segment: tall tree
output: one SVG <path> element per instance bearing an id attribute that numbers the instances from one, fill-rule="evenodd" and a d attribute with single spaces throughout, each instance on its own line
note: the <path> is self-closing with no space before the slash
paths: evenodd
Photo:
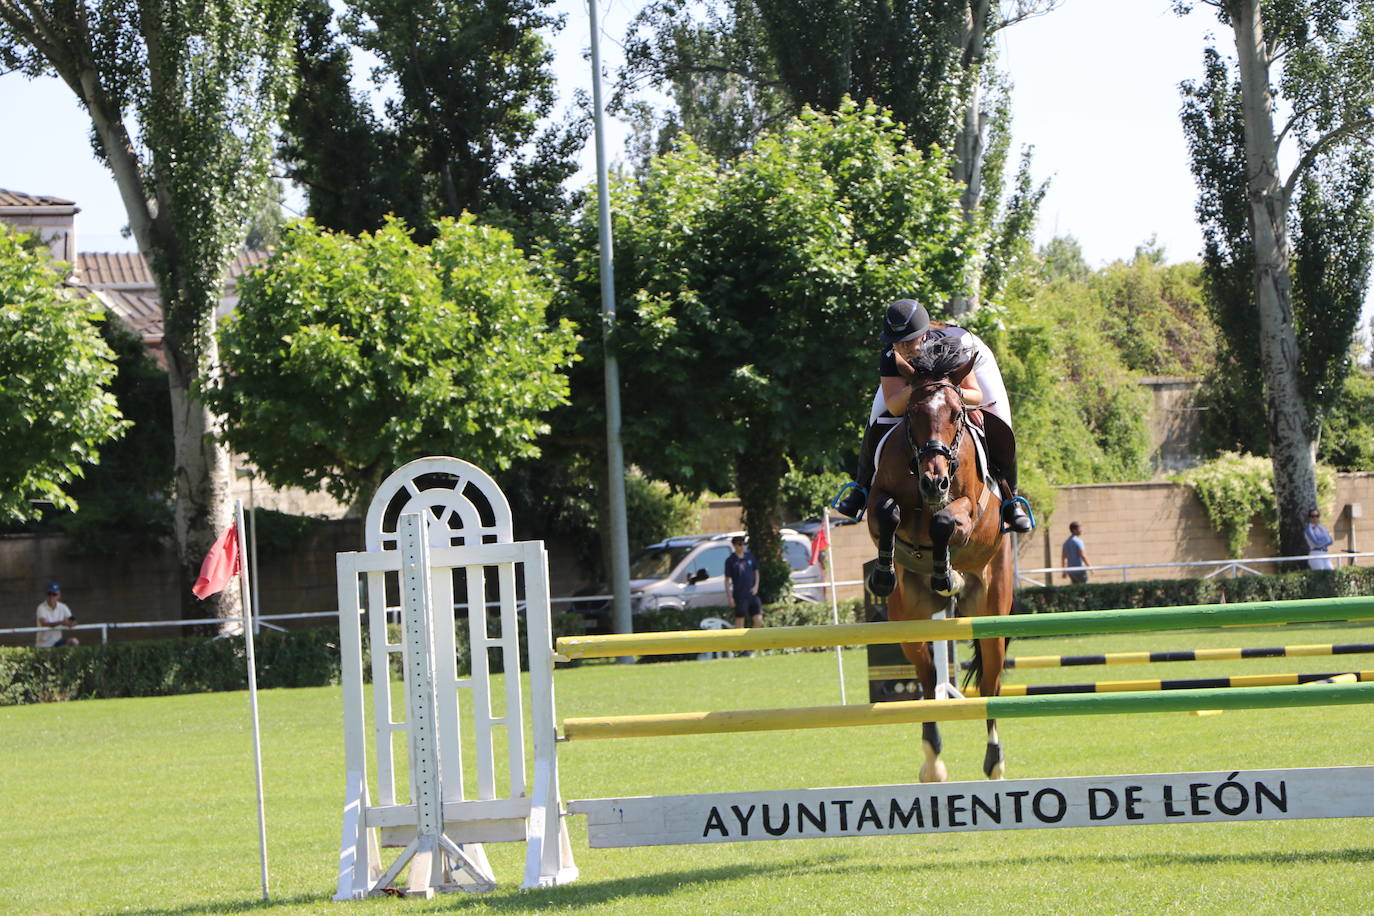
<path id="1" fill-rule="evenodd" d="M 806 106 L 833 111 L 845 95 L 889 108 L 919 149 L 935 144 L 953 152 L 950 171 L 963 188 L 961 207 L 969 227 L 987 234 L 993 285 L 1001 282 L 1000 267 L 1029 251 L 1029 231 L 1044 188 L 1033 188 L 1025 159 L 1017 179 L 1017 190 L 998 215 L 999 197 L 989 210 L 984 188 L 1001 190 L 1005 148 L 989 159 L 1008 123 L 1005 87 L 988 53 L 989 40 L 998 30 L 1054 9 L 1060 0 L 881 0 L 658 0 L 646 6 L 633 23 L 626 41 L 626 65 L 620 77 L 620 99 L 643 84 L 672 92 L 677 111 L 660 122 L 665 129 L 681 128 L 718 157 L 732 157 L 767 125 Z M 968 261 L 969 275 L 949 304 L 956 315 L 978 308 L 983 282 L 983 259 Z M 722 132 L 714 126 L 723 123 L 742 128 Z"/>
<path id="2" fill-rule="evenodd" d="M 615 189 L 616 278 L 620 298 L 615 338 L 623 379 L 624 438 L 627 460 L 688 493 L 735 486 L 743 504 L 746 526 L 762 568 L 762 594 L 767 601 L 785 592 L 790 577 L 780 551 L 779 487 L 790 461 L 811 471 L 852 452 L 872 388 L 878 309 L 899 292 L 936 302 L 961 279 L 969 243 L 947 161 L 938 151 L 924 156 L 913 148 L 888 113 L 845 101 L 833 116 L 808 111 L 727 165 L 690 143 L 655 160 L 639 181 L 624 179 Z M 584 326 L 595 326 L 598 283 L 594 217 L 585 217 L 573 242 L 571 314 Z M 574 423 L 592 423 L 599 410 L 600 348 L 590 348 L 574 373 Z"/>
<path id="3" fill-rule="evenodd" d="M 1324 401 L 1338 388 L 1368 277 L 1370 166 L 1367 144 L 1374 135 L 1374 5 L 1356 0 L 1207 0 L 1235 37 L 1236 59 L 1231 66 L 1211 47 L 1206 52 L 1204 81 L 1185 85 L 1184 121 L 1200 190 L 1198 210 L 1204 226 L 1209 299 L 1217 305 L 1218 322 L 1240 362 L 1248 334 L 1258 339 L 1258 376 L 1264 388 L 1264 427 L 1274 471 L 1281 548 L 1287 553 L 1303 553 L 1305 509 L 1317 503 L 1313 446 Z M 1284 176 L 1278 155 L 1285 138 L 1297 143 L 1298 163 Z M 1279 101 L 1284 102 L 1284 123 L 1275 127 Z M 1299 241 L 1296 261 L 1292 241 L 1295 231 Z M 1177 3 L 1182 13 L 1193 4 Z"/>
<path id="4" fill-rule="evenodd" d="M 554 0 L 352 0 L 336 31 L 331 6 L 321 0 L 302 0 L 304 13 L 296 47 L 300 87 L 291 109 L 283 151 L 293 175 L 307 184 L 312 215 L 330 228 L 353 232 L 378 229 L 389 212 L 402 216 L 424 236 L 433 220 L 472 212 L 517 231 L 523 240 L 551 235 L 570 201 L 563 184 L 578 168 L 576 157 L 586 138 L 585 117 L 541 126 L 554 112 L 555 98 L 552 53 L 543 36 L 562 27 L 562 19 L 547 12 Z M 374 85 L 391 89 L 381 118 L 350 87 L 349 59 L 354 48 L 379 60 L 372 74 Z"/>
<path id="5" fill-rule="evenodd" d="M 0 62 L 33 75 L 55 73 L 71 88 L 92 119 L 92 146 L 114 176 L 138 247 L 156 278 L 162 301 L 175 448 L 175 531 L 187 610 L 196 614 L 189 591 L 205 551 L 230 522 L 228 455 L 215 438 L 216 421 L 197 394 L 197 385 L 213 377 L 218 359 L 213 327 L 225 269 L 242 242 L 252 210 L 266 180 L 271 141 L 289 83 L 292 4 L 284 0 L 204 0 L 183 4 L 147 4 L 125 0 L 62 2 L 55 0 L 0 0 Z M 232 588 L 209 600 L 220 616 L 237 616 L 239 600 Z"/>

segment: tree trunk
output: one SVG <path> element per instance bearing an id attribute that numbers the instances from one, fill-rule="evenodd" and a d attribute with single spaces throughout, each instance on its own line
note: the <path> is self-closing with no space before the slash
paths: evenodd
<path id="1" fill-rule="evenodd" d="M 981 182 L 987 118 L 981 110 L 982 99 L 981 90 L 982 70 L 986 57 L 986 29 L 988 14 L 988 0 L 971 0 L 965 5 L 964 18 L 957 47 L 963 78 L 967 82 L 962 123 L 954 141 L 955 179 L 963 185 L 960 203 L 965 223 L 971 226 L 978 220 L 982 189 Z M 949 303 L 950 314 L 954 318 L 978 309 L 981 268 L 978 258 L 970 258 L 965 278 L 966 295 L 953 295 Z"/>
<path id="2" fill-rule="evenodd" d="M 184 617 L 238 617 L 242 610 L 239 591 L 234 582 L 222 592 L 201 602 L 189 591 L 197 578 L 203 558 L 213 544 L 234 522 L 230 486 L 230 464 L 227 450 L 216 440 L 217 421 L 192 390 L 193 383 L 209 379 L 209 366 L 217 365 L 217 346 L 214 341 L 214 314 L 207 317 L 203 343 L 197 348 L 171 334 L 164 337 L 172 410 L 174 442 L 174 528 L 181 579 L 179 589 Z"/>
<path id="3" fill-rule="evenodd" d="M 1259 0 L 1230 0 L 1229 7 L 1238 54 L 1248 175 L 1249 223 L 1254 250 L 1256 303 L 1258 308 L 1262 374 L 1264 381 L 1267 431 L 1270 444 L 1279 517 L 1280 549 L 1285 556 L 1307 552 L 1303 531 L 1307 509 L 1316 505 L 1315 467 L 1312 455 L 1307 411 L 1298 384 L 1299 353 L 1294 325 L 1290 279 L 1287 222 L 1288 203 L 1279 175 L 1276 140 L 1272 120 L 1273 102 L 1270 90 L 1270 51 L 1265 39 Z"/>
<path id="4" fill-rule="evenodd" d="M 783 600 L 791 595 L 791 574 L 782 552 L 779 509 L 780 485 L 787 468 L 785 453 L 774 437 L 752 431 L 748 448 L 736 458 L 736 483 L 743 511 L 750 549 L 758 562 L 760 571 L 760 598 L 765 603 Z"/>

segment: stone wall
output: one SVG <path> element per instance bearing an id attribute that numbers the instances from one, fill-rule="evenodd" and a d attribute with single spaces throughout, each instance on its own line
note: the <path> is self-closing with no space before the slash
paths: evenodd
<path id="1" fill-rule="evenodd" d="M 1089 561 L 1096 567 L 1135 563 L 1130 578 L 1171 578 L 1197 574 L 1176 564 L 1192 561 L 1226 559 L 1224 540 L 1212 530 L 1196 498 L 1185 488 L 1164 482 L 1059 487 L 1054 516 L 1032 535 L 1020 539 L 1018 560 L 1021 571 L 1059 565 L 1058 551 L 1072 520 L 1081 523 Z M 64 599 L 83 623 L 168 620 L 179 616 L 179 576 L 170 548 L 131 550 L 115 544 L 102 556 L 71 556 L 61 535 L 0 536 L 0 627 L 31 626 L 46 582 L 56 580 L 64 586 Z M 361 520 L 325 520 L 295 548 L 263 555 L 259 567 L 261 612 L 270 614 L 335 610 L 335 553 L 361 549 Z M 1340 550 L 1374 550 L 1374 474 L 1340 474 L 1334 506 L 1323 507 Z M 837 581 L 858 581 L 864 563 L 874 555 L 865 524 L 836 525 L 832 532 Z M 565 596 L 588 583 L 577 566 L 572 544 L 548 542 L 552 596 Z M 701 531 L 717 532 L 741 529 L 738 501 L 716 500 L 703 512 Z M 1258 558 L 1275 553 L 1265 531 L 1255 528 L 1245 555 Z M 116 630 L 111 638 L 147 638 L 179 632 L 172 628 Z M 32 644 L 32 637 L 3 636 L 0 645 Z M 1093 579 L 1121 578 L 1121 571 L 1098 570 Z M 858 596 L 858 584 L 840 590 L 841 597 Z M 1361 505 L 1361 517 L 1351 520 L 1348 505 Z M 1145 563 L 1165 564 L 1152 570 L 1138 568 Z M 1032 580 L 1045 583 L 1043 573 Z"/>

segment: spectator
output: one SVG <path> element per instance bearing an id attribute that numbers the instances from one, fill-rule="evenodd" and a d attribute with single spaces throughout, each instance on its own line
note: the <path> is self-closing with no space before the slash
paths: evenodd
<path id="1" fill-rule="evenodd" d="M 1333 569 L 1333 563 L 1328 553 L 1328 548 L 1334 543 L 1334 539 L 1326 527 L 1320 523 L 1320 513 L 1318 509 L 1313 508 L 1308 511 L 1307 524 L 1304 532 L 1309 551 L 1308 567 L 1313 570 L 1328 570 Z"/>
<path id="2" fill-rule="evenodd" d="M 757 594 L 760 581 L 760 573 L 755 557 L 745 549 L 745 539 L 741 536 L 736 536 L 731 539 L 732 555 L 726 558 L 724 566 L 727 604 L 735 610 L 735 624 L 737 628 L 751 627 L 762 627 L 763 623 L 761 602 Z"/>
<path id="3" fill-rule="evenodd" d="M 36 634 L 36 648 L 43 648 L 74 646 L 79 645 L 79 640 L 74 636 L 61 633 L 59 628 L 69 628 L 75 625 L 76 620 L 69 607 L 60 600 L 61 592 L 60 585 L 54 581 L 47 585 L 45 600 L 38 605 L 36 611 L 37 626 L 45 628 Z"/>
<path id="4" fill-rule="evenodd" d="M 1072 584 L 1085 584 L 1088 580 L 1087 569 L 1090 565 L 1086 553 L 1080 525 L 1075 521 L 1069 524 L 1070 537 L 1065 540 L 1061 549 L 1061 567 L 1078 570 L 1065 573 Z"/>

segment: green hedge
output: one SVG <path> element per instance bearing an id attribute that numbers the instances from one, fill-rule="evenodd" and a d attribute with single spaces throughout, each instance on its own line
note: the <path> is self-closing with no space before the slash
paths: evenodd
<path id="1" fill-rule="evenodd" d="M 243 638 L 227 637 L 114 643 L 50 649 L 0 647 L 0 706 L 82 699 L 155 696 L 248 689 Z M 262 688 L 325 686 L 340 683 L 340 661 L 337 630 L 329 627 L 282 632 L 264 631 L 255 638 L 258 686 Z M 580 615 L 564 613 L 554 616 L 554 636 L 580 635 L 584 626 Z M 471 673 L 466 626 L 458 626 L 456 635 L 459 675 Z M 501 652 L 491 651 L 489 657 L 492 673 L 500 673 L 504 668 Z M 364 639 L 364 677 L 370 679 L 369 643 Z M 402 660 L 398 652 L 390 657 L 394 675 L 400 676 Z M 528 666 L 521 618 L 521 667 Z M 389 639 L 400 642 L 399 627 L 389 626 Z"/>
<path id="2" fill-rule="evenodd" d="M 1329 571 L 1303 571 L 1271 576 L 1244 576 L 1236 578 L 1188 579 L 1090 583 L 1018 590 L 1015 612 L 1020 613 L 1048 613 L 1079 610 L 1097 610 L 1316 598 L 1374 595 L 1374 567 L 1346 567 Z"/>

